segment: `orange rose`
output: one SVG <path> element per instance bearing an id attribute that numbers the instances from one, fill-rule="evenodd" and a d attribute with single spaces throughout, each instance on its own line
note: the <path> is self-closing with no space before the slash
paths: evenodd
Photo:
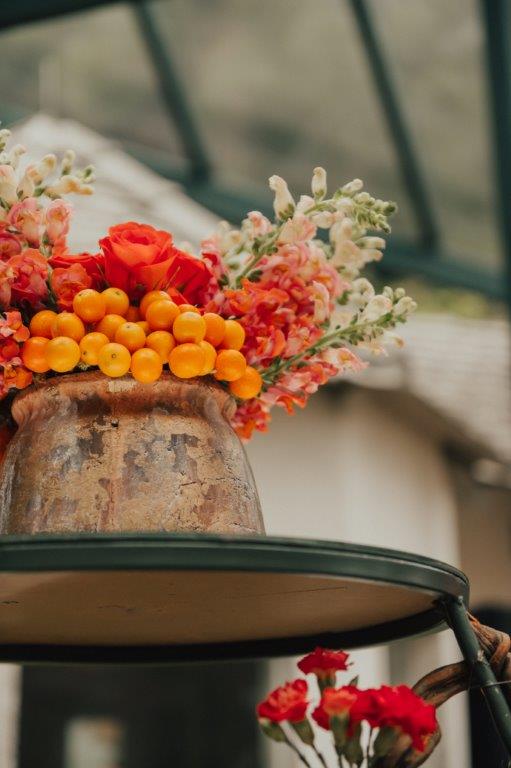
<path id="1" fill-rule="evenodd" d="M 201 288 L 209 283 L 211 275 L 206 265 L 199 260 L 181 251 L 174 246 L 171 235 L 154 227 L 133 222 L 127 222 L 110 228 L 108 236 L 99 241 L 105 258 L 105 276 L 108 284 L 126 291 L 132 300 L 140 298 L 145 292 L 156 289 L 172 289 L 181 293 L 186 301 L 194 303 Z"/>

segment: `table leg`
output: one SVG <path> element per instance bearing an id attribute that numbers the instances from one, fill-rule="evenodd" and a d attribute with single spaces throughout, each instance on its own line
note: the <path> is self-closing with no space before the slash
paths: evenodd
<path id="1" fill-rule="evenodd" d="M 495 725 L 509 755 L 511 758 L 511 713 L 510 708 L 488 660 L 480 647 L 475 634 L 470 624 L 467 611 L 462 598 L 444 602 L 449 623 L 455 635 L 466 662 L 472 671 L 471 681 L 480 687 L 493 718 Z"/>

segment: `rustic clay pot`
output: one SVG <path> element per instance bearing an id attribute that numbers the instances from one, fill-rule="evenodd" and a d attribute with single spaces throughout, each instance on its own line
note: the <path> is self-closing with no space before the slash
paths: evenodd
<path id="1" fill-rule="evenodd" d="M 152 385 L 138 383 L 133 378 L 109 379 L 97 371 L 56 377 L 30 387 L 15 398 L 11 411 L 19 427 L 7 450 L 1 471 L 0 494 L 0 534 L 17 534 L 91 532 L 132 532 L 155 531 L 255 534 L 264 532 L 259 501 L 251 470 L 242 445 L 228 422 L 235 402 L 216 382 L 203 379 L 181 381 L 168 373 Z"/>

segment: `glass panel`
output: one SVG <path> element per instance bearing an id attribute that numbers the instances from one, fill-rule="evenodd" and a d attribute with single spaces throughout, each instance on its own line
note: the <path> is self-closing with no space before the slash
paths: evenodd
<path id="1" fill-rule="evenodd" d="M 1 117 L 7 122 L 13 117 L 39 110 L 63 117 L 73 118 L 106 135 L 165 150 L 175 156 L 180 154 L 176 133 L 161 102 L 154 74 L 132 13 L 128 7 L 117 5 L 92 12 L 82 13 L 27 26 L 18 27 L 1 35 L 2 65 L 0 69 Z"/>
<path id="2" fill-rule="evenodd" d="M 185 0 L 158 1 L 151 4 L 179 67 L 219 176 L 228 185 L 253 186 L 260 191 L 266 190 L 267 179 L 273 172 L 284 176 L 297 191 L 307 191 L 314 165 L 323 165 L 329 170 L 332 185 L 360 176 L 376 196 L 396 199 L 403 210 L 397 221 L 397 232 L 411 231 L 410 215 L 396 169 L 394 153 L 388 139 L 359 38 L 347 3 L 331 0 L 315 3 L 305 0 Z"/>
<path id="3" fill-rule="evenodd" d="M 483 43 L 483 32 L 477 3 L 472 0 L 430 0 L 426 3 L 411 3 L 406 0 L 371 0 L 371 8 L 386 45 L 401 94 L 405 96 L 408 117 L 432 187 L 436 210 L 447 250 L 478 266 L 496 269 L 499 265 L 496 225 L 493 214 L 494 196 L 490 151 L 491 143 Z"/>

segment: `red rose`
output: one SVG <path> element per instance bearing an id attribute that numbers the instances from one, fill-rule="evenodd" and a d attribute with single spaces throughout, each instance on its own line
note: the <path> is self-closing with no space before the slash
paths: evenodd
<path id="1" fill-rule="evenodd" d="M 318 647 L 313 652 L 308 654 L 298 662 L 298 667 L 304 674 L 315 673 L 319 678 L 333 677 L 337 671 L 346 671 L 348 667 L 349 654 L 342 651 L 337 651 L 325 649 Z"/>
<path id="2" fill-rule="evenodd" d="M 173 244 L 171 234 L 147 225 L 129 222 L 109 228 L 109 235 L 99 242 L 105 258 L 105 276 L 108 284 L 125 290 L 135 300 L 148 291 L 156 289 L 167 289 L 171 287 L 181 293 L 187 302 L 196 303 L 200 296 L 201 291 L 209 282 L 212 274 L 204 263 L 176 248 Z"/>
<path id="3" fill-rule="evenodd" d="M 309 703 L 307 697 L 308 689 L 307 682 L 302 679 L 297 679 L 282 686 L 276 689 L 262 702 L 258 705 L 257 710 L 258 717 L 262 719 L 267 719 L 274 723 L 285 721 L 296 722 L 300 722 L 305 719 L 307 708 Z"/>
<path id="4" fill-rule="evenodd" d="M 57 268 L 53 270 L 50 281 L 52 290 L 56 298 L 59 310 L 72 311 L 73 304 L 73 300 L 76 294 L 82 290 L 91 287 L 92 283 L 92 279 L 81 264 L 75 264 L 66 268 Z"/>
<path id="5" fill-rule="evenodd" d="M 347 713 L 351 713 L 361 692 L 354 686 L 349 685 L 338 688 L 327 688 L 323 691 L 319 705 L 312 714 L 313 719 L 324 729 L 330 730 L 330 719 L 333 717 L 343 717 Z"/>
<path id="6" fill-rule="evenodd" d="M 84 252 L 76 254 L 69 253 L 67 247 L 57 245 L 53 248 L 52 255 L 49 260 L 49 264 L 54 268 L 66 269 L 75 265 L 80 265 L 87 273 L 91 277 L 93 287 L 98 288 L 102 286 L 105 282 L 104 273 L 104 257 L 102 253 L 94 254 Z"/>

